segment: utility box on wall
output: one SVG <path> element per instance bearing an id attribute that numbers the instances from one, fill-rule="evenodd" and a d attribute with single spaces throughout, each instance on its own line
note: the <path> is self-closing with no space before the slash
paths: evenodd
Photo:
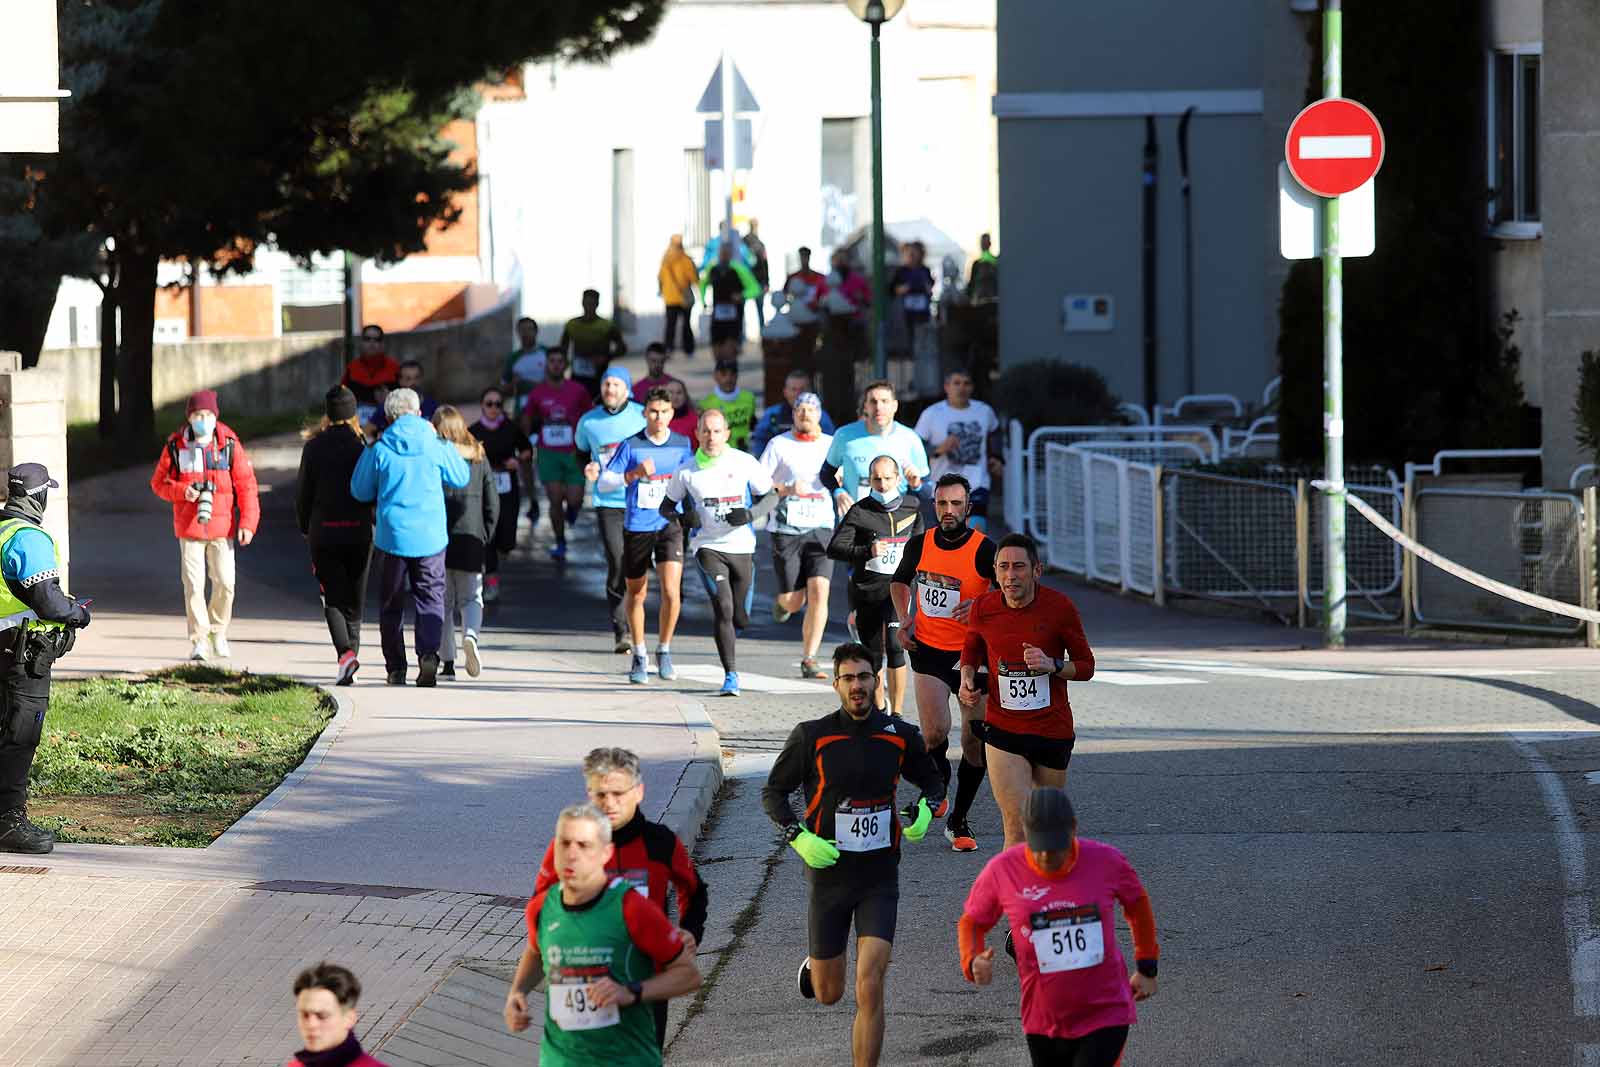
<path id="1" fill-rule="evenodd" d="M 1062 314 L 1063 330 L 1068 333 L 1087 332 L 1111 332 L 1114 327 L 1114 299 L 1108 294 L 1068 294 L 1062 298 Z"/>

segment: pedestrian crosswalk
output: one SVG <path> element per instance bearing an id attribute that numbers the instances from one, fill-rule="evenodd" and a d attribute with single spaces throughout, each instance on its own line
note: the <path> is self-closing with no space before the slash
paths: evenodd
<path id="1" fill-rule="evenodd" d="M 829 693 L 832 687 L 824 680 L 806 680 L 798 677 L 784 678 L 741 670 L 738 674 L 741 689 L 745 691 L 778 694 L 799 694 L 816 695 Z M 680 679 L 719 687 L 725 677 L 721 667 L 713 664 L 681 664 L 676 668 Z"/>

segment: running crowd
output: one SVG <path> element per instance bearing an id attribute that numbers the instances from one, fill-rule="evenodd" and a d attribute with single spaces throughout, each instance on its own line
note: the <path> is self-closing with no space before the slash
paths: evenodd
<path id="1" fill-rule="evenodd" d="M 986 776 L 1001 814 L 1003 846 L 979 871 L 965 900 L 953 949 L 967 981 L 989 985 L 998 966 L 987 936 L 1005 918 L 1004 950 L 1020 973 L 1022 1026 L 1032 1063 L 1106 1067 L 1119 1063 L 1139 1002 L 1156 993 L 1159 950 L 1151 901 L 1129 861 L 1114 847 L 1082 837 L 1065 787 L 1076 734 L 1067 685 L 1091 679 L 1095 661 L 1074 601 L 1042 583 L 1037 545 L 1025 535 L 986 536 L 995 418 L 962 370 L 946 376 L 944 399 L 904 426 L 893 385 L 879 380 L 863 389 L 857 418 L 835 429 L 804 372 L 789 376 L 782 401 L 765 409 L 739 384 L 736 351 L 716 359 L 714 391 L 697 406 L 665 371 L 666 346 L 651 345 L 642 381 L 614 363 L 626 346 L 590 291 L 554 349 L 538 346 L 536 324 L 524 319 L 502 383 L 483 391 L 477 423 L 423 396 L 420 367 L 392 363 L 375 326 L 363 332 L 364 352 L 328 396 L 325 423 L 305 444 L 298 509 L 324 595 L 341 685 L 354 677 L 368 559 L 379 548 L 384 653 L 390 684 L 404 684 L 408 665 L 400 627 L 407 604 L 415 611 L 420 686 L 454 673 L 454 613 L 461 613 L 463 669 L 478 673 L 482 603 L 498 595 L 498 559 L 513 548 L 524 486 L 535 518 L 541 481 L 559 562 L 586 499 L 595 513 L 607 564 L 606 594 L 616 652 L 629 654 L 629 683 L 650 683 L 645 607 L 653 572 L 658 600 L 655 674 L 669 680 L 685 562 L 691 556 L 710 599 L 725 696 L 740 695 L 735 645 L 752 612 L 759 527 L 770 531 L 775 622 L 800 615 L 801 675 L 831 679 L 839 707 L 793 728 L 761 792 L 764 809 L 806 866 L 808 951 L 796 974 L 799 995 L 831 1005 L 844 997 L 852 927 L 855 937 L 853 1063 L 878 1064 L 884 1042 L 886 981 L 896 929 L 902 842 L 921 843 L 937 818 L 953 851 L 979 850 L 968 816 Z M 639 810 L 645 791 L 636 754 L 603 746 L 584 760 L 585 800 L 562 810 L 526 910 L 528 938 L 503 1008 L 507 1028 L 520 1032 L 542 1017 L 541 1064 L 661 1064 L 668 1000 L 694 992 L 710 896 L 682 841 Z M 353 1035 L 359 983 L 344 969 L 322 963 L 294 983 L 306 1051 L 296 1063 L 368 1063 Z M 820 662 L 837 564 L 846 564 L 851 638 Z M 1118 906 L 1132 929 L 1135 966 L 1130 974 L 1115 933 Z M 906 805 L 896 797 L 902 779 L 917 793 Z"/>

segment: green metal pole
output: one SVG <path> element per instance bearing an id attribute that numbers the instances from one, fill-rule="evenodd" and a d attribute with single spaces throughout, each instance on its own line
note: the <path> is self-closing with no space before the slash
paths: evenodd
<path id="1" fill-rule="evenodd" d="M 1325 371 L 1325 478 L 1329 485 L 1326 495 L 1325 592 L 1323 612 L 1324 641 L 1327 648 L 1344 648 L 1346 625 L 1346 494 L 1344 478 L 1344 413 L 1342 371 L 1342 258 L 1340 250 L 1340 203 L 1337 197 L 1324 199 L 1324 242 L 1323 257 Z M 1324 54 L 1323 90 L 1325 99 L 1342 96 L 1342 16 L 1340 0 L 1324 0 L 1323 22 Z"/>
<path id="2" fill-rule="evenodd" d="M 871 116 L 873 209 L 872 232 L 872 287 L 871 321 L 874 367 L 874 378 L 887 378 L 887 364 L 885 326 L 885 304 L 887 299 L 884 260 L 885 241 L 883 215 L 882 112 L 880 54 L 880 23 L 873 21 L 871 44 Z"/>

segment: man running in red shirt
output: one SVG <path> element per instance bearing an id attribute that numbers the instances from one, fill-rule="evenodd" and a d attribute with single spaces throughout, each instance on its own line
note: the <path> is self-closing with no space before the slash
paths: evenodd
<path id="1" fill-rule="evenodd" d="M 986 935 L 1003 914 L 1022 939 L 1008 935 L 1007 948 L 1017 963 L 1021 987 L 1021 1017 L 1031 1061 L 1037 1067 L 1113 1067 L 1118 1061 L 1137 1013 L 1134 1004 L 1156 994 L 1159 948 L 1151 903 L 1136 872 L 1118 849 L 1079 837 L 1071 803 L 1063 790 L 1043 788 L 1032 791 L 1025 806 L 1026 844 L 1010 848 L 990 860 L 969 892 L 958 927 L 962 973 L 970 981 L 987 986 L 992 979 L 994 951 L 984 946 Z M 1115 908 L 1121 904 L 1135 944 L 1136 973 L 1128 975 L 1115 930 Z"/>
<path id="2" fill-rule="evenodd" d="M 1022 806 L 1032 786 L 1064 787 L 1075 734 L 1067 682 L 1088 680 L 1094 672 L 1094 660 L 1075 604 L 1065 594 L 1040 584 L 1041 567 L 1035 542 L 1029 536 L 1013 533 L 998 542 L 994 573 L 999 589 L 981 595 L 971 609 L 961 661 L 960 701 L 967 707 L 977 704 L 976 671 L 982 663 L 988 666 L 989 679 L 984 740 L 989 777 L 1003 820 L 1006 848 L 1023 840 Z"/>

